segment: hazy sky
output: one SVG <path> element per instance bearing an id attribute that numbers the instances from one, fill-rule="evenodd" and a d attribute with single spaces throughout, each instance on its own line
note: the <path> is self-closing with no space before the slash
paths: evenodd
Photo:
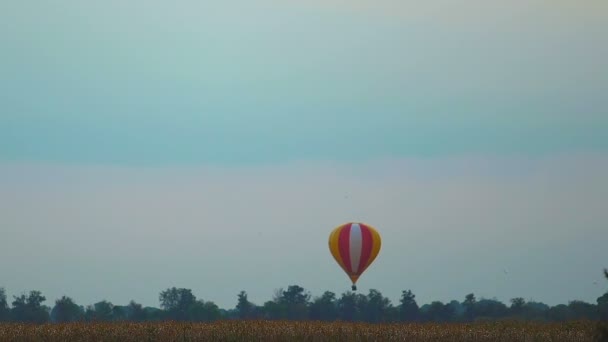
<path id="1" fill-rule="evenodd" d="M 106 299 L 119 304 L 133 299 L 146 305 L 158 305 L 158 292 L 169 286 L 190 287 L 197 296 L 226 308 L 236 305 L 236 294 L 243 288 L 258 305 L 271 297 L 275 288 L 298 284 L 318 295 L 325 289 L 340 293 L 350 288 L 348 278 L 330 256 L 326 240 L 334 226 L 359 219 L 376 227 L 384 239 L 379 257 L 358 281 L 361 292 L 375 287 L 396 302 L 401 290 L 412 289 L 420 301 L 462 299 L 468 293 L 504 300 L 519 296 L 554 304 L 576 299 L 593 301 L 607 289 L 600 270 L 608 264 L 608 4 L 605 0 L 565 1 L 550 0 L 495 2 L 477 0 L 421 2 L 400 0 L 250 1 L 48 1 L 6 0 L 0 2 L 0 281 L 10 294 L 39 288 L 51 302 L 65 293 L 83 305 Z"/>

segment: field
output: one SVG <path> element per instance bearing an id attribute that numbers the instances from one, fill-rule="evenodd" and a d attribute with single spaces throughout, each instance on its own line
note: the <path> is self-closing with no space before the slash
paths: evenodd
<path id="1" fill-rule="evenodd" d="M 223 321 L 212 323 L 176 323 L 172 322 L 154 323 L 80 323 L 35 325 L 19 324 L 0 324 L 0 341 L 593 341 L 596 322 L 542 323 L 496 322 L 464 324 L 433 324 L 379 324 L 300 322 L 242 321 Z"/>

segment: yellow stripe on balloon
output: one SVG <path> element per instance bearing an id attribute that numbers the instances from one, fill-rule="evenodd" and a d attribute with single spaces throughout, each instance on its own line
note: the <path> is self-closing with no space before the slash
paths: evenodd
<path id="1" fill-rule="evenodd" d="M 339 247 L 339 238 L 340 232 L 344 225 L 340 225 L 334 229 L 330 235 L 329 241 L 329 245 L 330 251 L 333 256 L 343 270 L 348 273 L 345 266 L 340 254 Z"/>
<path id="2" fill-rule="evenodd" d="M 373 262 L 379 253 L 379 252 L 381 248 L 381 239 L 379 234 L 376 230 L 376 229 L 369 225 L 366 225 L 370 230 L 372 237 L 372 248 L 369 259 L 368 260 L 365 266 L 364 271 Z"/>

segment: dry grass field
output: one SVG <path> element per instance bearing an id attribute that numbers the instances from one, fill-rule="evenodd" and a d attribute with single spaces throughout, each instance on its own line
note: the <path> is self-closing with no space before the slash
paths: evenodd
<path id="1" fill-rule="evenodd" d="M 21 324 L 0 324 L 0 341 L 512 341 L 594 341 L 596 323 L 587 322 L 550 323 L 496 322 L 465 324 L 380 324 L 301 322 L 255 321 L 223 321 L 212 323 L 176 323 L 172 322 L 150 323 L 82 323 L 33 325 Z"/>

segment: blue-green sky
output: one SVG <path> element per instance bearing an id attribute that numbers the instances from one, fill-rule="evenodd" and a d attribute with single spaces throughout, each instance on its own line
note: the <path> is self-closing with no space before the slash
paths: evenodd
<path id="1" fill-rule="evenodd" d="M 67 292 L 83 303 L 105 298 L 121 302 L 138 295 L 138 300 L 153 305 L 162 286 L 187 286 L 227 307 L 243 286 L 258 301 L 272 297 L 272 289 L 296 280 L 313 289 L 340 291 L 345 277 L 325 252 L 327 231 L 346 220 L 368 220 L 390 239 L 375 272 L 361 288 L 375 287 L 396 299 L 402 286 L 418 290 L 420 300 L 449 299 L 474 291 L 505 299 L 522 295 L 555 303 L 577 298 L 593 301 L 602 291 L 591 286 L 605 253 L 608 185 L 608 6 L 605 1 L 512 1 L 503 3 L 475 0 L 434 2 L 385 0 L 367 1 L 221 1 L 18 1 L 0 1 L 0 190 L 0 231 L 12 247 L 0 250 L 1 278 L 9 292 L 36 286 L 53 298 Z M 155 262 L 197 259 L 214 254 L 226 265 L 202 266 L 200 275 L 174 269 L 165 276 L 154 272 Z M 471 263 L 453 289 L 437 283 L 442 260 L 458 260 Z M 509 263 L 523 270 L 517 283 L 496 283 L 483 277 Z M 291 237 L 309 229 L 311 249 L 291 257 Z M 276 264 L 278 275 L 258 281 L 251 264 L 272 262 Z M 261 232 L 263 250 L 255 250 L 239 237 L 249 231 Z M 145 288 L 129 288 L 119 278 L 135 282 L 138 269 L 146 280 Z M 186 245 L 169 243 L 172 231 L 193 237 Z M 129 243 L 145 250 L 140 260 L 127 253 Z M 443 240 L 448 231 L 463 231 L 462 239 Z M 471 248 L 495 240 L 493 252 Z M 406 259 L 413 274 L 394 272 Z M 443 251 L 435 257 L 423 254 L 432 244 Z M 234 242 L 234 251 L 213 249 L 226 241 Z M 25 241 L 39 247 L 23 258 Z M 569 272 L 546 273 L 556 262 Z M 580 285 L 569 283 L 568 274 L 580 275 Z M 321 259 L 329 268 L 316 275 Z M 59 262 L 60 280 L 50 273 Z M 565 283 L 547 291 L 557 277 Z M 73 285 L 84 276 L 92 283 Z M 115 253 L 107 262 L 104 247 Z M 100 255 L 81 256 L 90 248 Z M 521 244 L 504 238 L 519 235 Z M 323 257 L 308 266 L 307 259 Z"/>
<path id="2" fill-rule="evenodd" d="M 608 44 L 604 22 L 606 6 L 596 2 L 582 5 L 518 2 L 510 6 L 477 3 L 477 7 L 449 4 L 436 5 L 383 3 L 312 3 L 306 6 L 288 2 L 229 1 L 222 5 L 185 0 L 175 3 L 105 1 L 99 4 L 65 0 L 56 2 L 4 1 L 2 5 L 2 40 L 0 146 L 2 160 L 21 160 L 165 165 L 175 163 L 249 163 L 303 159 L 359 160 L 380 157 L 430 156 L 474 153 L 495 154 L 532 154 L 582 150 L 602 151 L 608 148 L 607 83 Z M 401 12 L 388 16 L 382 8 Z"/>

